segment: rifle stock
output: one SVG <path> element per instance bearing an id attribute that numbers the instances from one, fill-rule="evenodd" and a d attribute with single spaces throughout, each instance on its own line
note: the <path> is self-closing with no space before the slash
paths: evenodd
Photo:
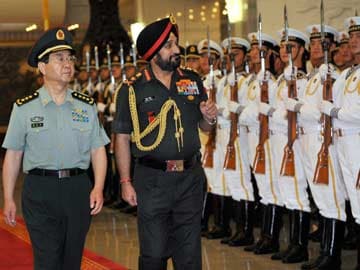
<path id="1" fill-rule="evenodd" d="M 297 112 L 287 111 L 288 125 L 288 140 L 287 144 L 284 149 L 284 155 L 282 161 L 280 174 L 283 176 L 295 176 L 295 161 L 293 147 L 294 142 L 297 136 L 296 129 L 297 129 L 296 125 L 297 121 Z M 296 88 L 296 79 L 293 78 L 292 80 L 288 82 L 288 97 L 291 98 L 295 98 L 297 97 Z"/>
<path id="2" fill-rule="evenodd" d="M 318 154 L 317 162 L 314 177 L 313 182 L 317 184 L 323 184 L 328 185 L 329 181 L 329 146 L 332 142 L 332 122 L 331 117 L 325 114 L 322 114 L 322 129 L 323 141 L 322 145 Z M 332 101 L 332 82 L 331 78 L 328 74 L 323 86 L 323 99 L 325 100 Z"/>
<path id="3" fill-rule="evenodd" d="M 235 170 L 236 168 L 236 158 L 235 141 L 238 136 L 238 114 L 231 112 L 230 115 L 231 124 L 230 131 L 229 141 L 227 145 L 227 149 L 224 162 L 224 169 Z M 237 82 L 235 79 L 235 82 L 233 86 L 231 86 L 231 101 L 233 101 L 237 102 L 238 100 L 238 93 Z"/>
<path id="4" fill-rule="evenodd" d="M 259 114 L 260 129 L 259 132 L 259 143 L 256 148 L 256 152 L 253 164 L 253 168 L 255 173 L 261 174 L 265 174 L 265 141 L 268 139 L 269 135 L 269 120 L 267 115 Z M 263 81 L 261 85 L 261 94 L 260 98 L 261 102 L 269 103 L 268 102 L 268 85 L 267 81 Z"/>
<path id="5" fill-rule="evenodd" d="M 216 147 L 216 128 L 214 128 L 210 131 L 207 142 L 205 145 L 205 148 L 203 157 L 202 161 L 203 167 L 208 168 L 213 168 L 214 164 L 213 158 L 214 150 Z M 210 89 L 209 99 L 213 101 L 214 102 L 216 102 L 216 90 L 214 86 L 212 89 Z"/>

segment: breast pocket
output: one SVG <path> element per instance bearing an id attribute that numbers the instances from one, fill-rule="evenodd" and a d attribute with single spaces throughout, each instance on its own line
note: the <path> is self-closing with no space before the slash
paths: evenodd
<path id="1" fill-rule="evenodd" d="M 74 139 L 77 144 L 78 148 L 81 153 L 84 153 L 90 151 L 91 143 L 91 130 L 92 130 L 91 126 L 89 122 L 73 122 L 71 126 L 72 126 L 72 131 L 74 135 Z"/>

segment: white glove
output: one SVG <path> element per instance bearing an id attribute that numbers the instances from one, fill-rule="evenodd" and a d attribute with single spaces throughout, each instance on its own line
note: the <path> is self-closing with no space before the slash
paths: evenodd
<path id="1" fill-rule="evenodd" d="M 296 80 L 297 74 L 297 68 L 296 66 L 292 66 L 288 65 L 284 70 L 284 76 L 285 80 L 289 81 L 290 79 L 291 81 L 292 77 L 293 75 Z"/>
<path id="2" fill-rule="evenodd" d="M 270 110 L 274 109 L 268 104 L 263 102 L 260 102 L 259 107 L 259 112 L 264 115 L 269 115 Z"/>
<path id="3" fill-rule="evenodd" d="M 286 98 L 288 99 L 284 100 L 285 106 L 287 110 L 295 112 L 299 112 L 297 111 L 301 108 L 295 108 L 301 105 L 301 103 L 296 100 L 292 98 Z"/>
<path id="4" fill-rule="evenodd" d="M 229 75 L 228 73 L 227 81 L 230 86 L 233 86 L 235 83 L 235 75 L 232 71 Z"/>
<path id="5" fill-rule="evenodd" d="M 233 113 L 240 114 L 244 108 L 244 106 L 242 106 L 237 102 L 232 101 L 228 101 L 228 110 Z"/>
<path id="6" fill-rule="evenodd" d="M 104 86 L 105 85 L 101 82 L 102 83 L 98 83 L 95 88 L 96 91 L 101 92 Z"/>
<path id="7" fill-rule="evenodd" d="M 111 113 L 115 113 L 116 109 L 115 103 L 111 103 L 110 105 L 110 109 L 109 107 Z"/>
<path id="8" fill-rule="evenodd" d="M 328 65 L 324 64 L 322 64 L 319 68 L 319 73 L 322 80 L 322 81 L 326 80 L 327 74 L 329 72 L 331 79 L 332 77 L 335 81 L 339 76 L 336 71 L 332 65 L 331 66 L 330 64 L 328 69 Z"/>
<path id="9" fill-rule="evenodd" d="M 212 76 L 207 75 L 209 76 L 206 76 L 206 78 L 203 82 L 203 84 L 204 88 L 209 90 L 209 88 L 210 90 L 212 86 L 212 82 L 210 78 Z"/>
<path id="10" fill-rule="evenodd" d="M 257 75 L 257 80 L 261 82 L 262 81 L 267 81 L 271 78 L 271 74 L 270 72 L 266 70 L 265 73 L 262 71 L 260 71 Z"/>
<path id="11" fill-rule="evenodd" d="M 320 111 L 325 114 L 331 116 L 331 111 L 335 108 L 334 104 L 328 101 L 322 100 L 320 103 Z"/>
<path id="12" fill-rule="evenodd" d="M 108 87 L 109 87 L 109 89 L 110 93 L 114 93 L 115 89 L 115 83 L 110 83 Z"/>
<path id="13" fill-rule="evenodd" d="M 103 103 L 99 102 L 98 104 L 97 102 L 97 108 L 99 112 L 103 113 L 105 111 L 106 105 Z"/>

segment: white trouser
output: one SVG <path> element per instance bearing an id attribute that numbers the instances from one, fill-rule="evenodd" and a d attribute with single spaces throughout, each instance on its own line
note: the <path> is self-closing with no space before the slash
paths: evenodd
<path id="1" fill-rule="evenodd" d="M 251 182 L 251 178 L 250 165 L 248 157 L 248 137 L 247 130 L 243 127 L 239 127 L 239 135 L 235 142 L 236 162 L 236 170 L 224 170 L 225 178 L 231 195 L 234 200 L 238 201 L 243 200 L 250 201 L 254 201 L 254 196 L 253 187 Z"/>
<path id="2" fill-rule="evenodd" d="M 320 184 L 316 184 L 313 182 L 317 161 L 317 156 L 322 144 L 319 132 L 311 132 L 300 136 L 300 142 L 304 160 L 304 167 L 309 186 L 314 200 L 320 212 L 320 214 L 326 218 L 335 219 L 343 221 L 346 221 L 345 202 L 346 193 L 339 162 L 335 147 L 331 144 L 329 147 L 329 181 L 328 185 Z"/>
<path id="3" fill-rule="evenodd" d="M 360 130 L 357 134 L 352 132 L 350 132 L 354 134 L 345 135 L 341 137 L 335 136 L 334 140 L 338 151 L 339 156 L 339 160 L 341 167 L 343 175 L 346 188 L 350 201 L 352 213 L 355 219 L 356 223 L 360 224 L 360 189 L 356 189 L 356 184 L 358 175 L 360 168 Z"/>
<path id="4" fill-rule="evenodd" d="M 225 177 L 223 168 L 226 151 L 226 147 L 228 142 L 230 128 L 218 128 L 216 131 L 216 147 L 214 151 L 213 164 L 214 164 L 213 168 L 205 168 L 205 173 L 207 177 L 209 186 L 210 188 L 210 192 L 217 195 L 225 196 L 229 196 L 230 192 L 226 183 L 226 179 Z"/>
<path id="5" fill-rule="evenodd" d="M 269 140 L 266 141 L 264 145 L 265 151 L 265 174 L 259 174 L 255 173 L 256 182 L 259 190 L 259 194 L 261 198 L 261 203 L 265 205 L 270 204 L 274 204 L 279 206 L 283 206 L 283 202 L 278 188 L 278 179 L 274 178 L 274 172 L 271 172 L 274 170 L 272 157 L 271 156 L 271 148 Z M 252 165 L 255 157 L 256 149 L 259 141 L 259 137 L 258 133 L 250 131 L 248 134 L 249 141 L 249 145 L 250 149 L 252 148 L 254 152 L 250 154 L 253 156 L 252 161 Z M 254 143 L 256 145 L 250 145 Z"/>
<path id="6" fill-rule="evenodd" d="M 292 177 L 288 176 L 279 176 L 279 188 L 281 196 L 285 205 L 287 209 L 294 210 L 299 210 L 307 212 L 310 212 L 310 202 L 308 197 L 307 186 L 308 186 L 303 165 L 303 159 L 301 151 L 301 147 L 299 141 L 295 140 L 293 147 L 295 163 L 295 176 Z M 274 163 L 276 163 L 277 170 L 280 174 L 282 160 L 284 155 L 284 149 L 287 143 L 288 138 L 287 135 L 280 133 L 276 133 L 270 137 L 272 148 L 272 152 Z"/>

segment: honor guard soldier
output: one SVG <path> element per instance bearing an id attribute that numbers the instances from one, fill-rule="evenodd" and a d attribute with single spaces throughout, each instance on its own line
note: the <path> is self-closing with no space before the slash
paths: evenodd
<path id="1" fill-rule="evenodd" d="M 136 61 L 136 68 L 138 72 L 140 72 L 144 70 L 144 69 L 148 67 L 149 63 L 149 62 L 143 59 L 138 55 L 137 54 Z"/>
<path id="2" fill-rule="evenodd" d="M 259 189 L 260 201 L 263 206 L 263 215 L 261 233 L 260 239 L 253 245 L 245 247 L 245 251 L 254 251 L 255 254 L 267 254 L 277 252 L 279 248 L 279 236 L 281 223 L 283 202 L 280 193 L 278 185 L 278 179 L 273 179 L 271 174 L 272 164 L 273 162 L 271 158 L 269 140 L 265 137 L 259 135 L 264 134 L 268 134 L 268 127 L 258 120 L 262 114 L 259 110 L 259 106 L 263 99 L 263 93 L 271 106 L 273 101 L 275 79 L 273 75 L 274 67 L 270 59 L 272 55 L 272 50 L 277 43 L 269 34 L 262 33 L 262 46 L 260 46 L 259 39 L 259 33 L 250 33 L 248 36 L 251 46 L 250 52 L 251 62 L 253 63 L 255 74 L 249 80 L 246 95 L 245 107 L 240 115 L 240 124 L 247 126 L 248 133 L 249 153 L 249 159 L 253 167 L 257 185 Z M 258 153 L 256 152 L 262 147 L 264 154 L 262 158 L 263 164 L 262 171 L 258 171 L 255 165 Z M 262 67 L 261 61 L 264 61 L 264 66 Z M 263 50 L 263 56 L 260 55 Z M 263 118 L 268 117 L 264 115 Z"/>
<path id="3" fill-rule="evenodd" d="M 201 81 L 196 73 L 180 68 L 180 52 L 178 44 L 179 33 L 173 16 L 151 23 L 142 30 L 137 39 L 137 52 L 151 64 L 146 68 L 134 83 L 123 86 L 118 95 L 116 117 L 112 127 L 116 135 L 116 157 L 120 173 L 123 198 L 131 204 L 138 206 L 138 228 L 140 248 L 139 269 L 152 269 L 163 270 L 167 269 L 167 260 L 171 257 L 176 269 L 201 269 L 201 256 L 200 221 L 202 209 L 202 192 L 205 175 L 200 163 L 198 126 L 208 131 L 215 126 L 217 110 L 215 104 L 208 100 Z M 130 179 L 130 158 L 132 152 L 136 159 L 134 179 Z"/>
<path id="4" fill-rule="evenodd" d="M 136 71 L 136 67 L 134 65 L 134 61 L 132 56 L 131 55 L 127 55 L 125 58 L 124 68 L 125 68 L 126 79 L 129 80 L 135 80 Z"/>
<path id="5" fill-rule="evenodd" d="M 240 103 L 245 94 L 239 92 L 246 80 L 248 74 L 244 71 L 246 55 L 251 46 L 247 40 L 237 37 L 230 37 L 223 40 L 221 44 L 225 51 L 229 60 L 230 67 L 227 76 L 221 79 L 218 89 L 218 93 L 220 108 L 224 108 L 223 113 L 224 119 L 231 119 L 227 122 L 223 121 L 223 123 L 218 122 L 218 126 L 219 132 L 223 132 L 225 141 L 224 150 L 224 176 L 233 201 L 232 209 L 236 226 L 236 232 L 229 238 L 225 238 L 220 242 L 229 244 L 231 246 L 244 246 L 253 244 L 254 240 L 253 232 L 254 210 L 254 192 L 251 179 L 250 163 L 248 159 L 248 146 L 247 133 L 246 129 L 238 124 L 238 118 L 241 111 Z M 222 87 L 224 80 L 226 83 L 225 87 Z"/>
<path id="6" fill-rule="evenodd" d="M 204 204 L 205 205 L 203 221 L 203 233 L 210 239 L 219 239 L 225 237 L 229 237 L 231 234 L 231 230 L 229 225 L 230 219 L 229 213 L 231 206 L 231 199 L 229 191 L 226 185 L 223 184 L 223 167 L 224 157 L 223 148 L 216 147 L 220 140 L 222 140 L 220 136 L 217 136 L 215 131 L 211 134 L 204 134 L 200 131 L 202 142 L 203 164 L 207 178 L 207 187 L 208 191 Z M 220 66 L 221 60 L 224 56 L 222 47 L 212 40 L 204 39 L 198 43 L 197 47 L 200 55 L 200 66 L 203 73 L 203 83 L 209 97 L 213 96 L 215 102 L 217 98 L 217 90 L 219 82 L 222 77 Z M 214 226 L 206 233 L 209 214 L 211 208 L 214 214 Z M 220 116 L 221 121 L 224 119 Z"/>
<path id="7" fill-rule="evenodd" d="M 359 116 L 360 108 L 360 17 L 351 17 L 345 20 L 345 27 L 348 29 L 350 50 L 354 58 L 354 64 L 342 72 L 340 77 L 336 81 L 333 86 L 334 91 L 334 102 L 322 101 L 320 105 L 321 112 L 333 117 L 333 125 L 335 145 L 336 145 L 346 188 L 350 201 L 352 213 L 358 226 L 360 226 L 360 157 L 359 149 L 360 149 L 360 120 Z M 359 234 L 360 230 L 358 230 L 357 240 L 358 258 L 356 269 L 360 269 L 360 238 Z"/>
<path id="8" fill-rule="evenodd" d="M 332 61 L 337 68 L 341 72 L 347 68 L 351 67 L 353 60 L 353 56 L 350 49 L 349 42 L 349 34 L 345 31 L 341 31 L 343 32 L 339 32 L 337 43 L 337 47 L 331 52 L 331 55 Z"/>
<path id="9" fill-rule="evenodd" d="M 319 210 L 320 214 L 324 219 L 324 231 L 323 236 L 320 242 L 320 255 L 316 259 L 302 265 L 302 269 L 330 269 L 337 270 L 341 268 L 341 251 L 344 234 L 344 221 L 346 220 L 345 203 L 346 193 L 338 157 L 336 146 L 331 142 L 327 147 L 328 151 L 327 158 L 327 162 L 320 162 L 322 157 L 321 152 L 324 148 L 324 142 L 326 142 L 326 136 L 324 118 L 319 110 L 323 95 L 324 87 L 329 88 L 324 84 L 327 84 L 329 75 L 331 80 L 338 77 L 334 66 L 330 63 L 324 64 L 325 55 L 326 51 L 323 47 L 324 41 L 329 45 L 330 52 L 336 45 L 337 30 L 330 26 L 324 25 L 323 39 L 322 41 L 321 25 L 312 25 L 307 28 L 310 38 L 310 53 L 314 59 L 318 59 L 317 65 L 321 64 L 317 73 L 312 72 L 308 77 L 308 81 L 305 87 L 305 93 L 298 101 L 293 98 L 288 98 L 285 102 L 286 109 L 290 111 L 298 112 L 299 130 L 299 139 L 303 153 L 303 159 L 305 171 L 310 189 L 315 203 Z M 317 173 L 320 168 L 325 168 L 328 173 L 327 178 Z"/>
<path id="10" fill-rule="evenodd" d="M 199 62 L 200 56 L 197 49 L 197 45 L 193 44 L 186 47 L 186 51 L 185 55 L 186 61 L 186 66 L 199 73 L 200 69 L 200 64 Z"/>
<path id="11" fill-rule="evenodd" d="M 106 159 L 104 146 L 109 140 L 98 120 L 96 106 L 92 98 L 72 90 L 67 87 L 73 75 L 75 58 L 71 35 L 65 28 L 54 28 L 44 33 L 31 49 L 28 58 L 28 64 L 33 67 L 37 67 L 44 76 L 44 86 L 39 89 L 31 95 L 17 100 L 14 105 L 3 147 L 7 149 L 3 166 L 4 202 L 4 214 L 6 223 L 15 227 L 16 206 L 13 195 L 16 181 L 21 162 L 25 173 L 22 195 L 22 210 L 33 248 L 34 270 L 47 269 L 79 270 L 86 236 L 90 225 L 91 216 L 100 212 L 103 202 L 103 187 L 105 175 Z M 86 173 L 91 159 L 95 177 L 94 187 Z"/>
<path id="12" fill-rule="evenodd" d="M 275 86 L 274 97 L 274 101 L 272 106 L 262 103 L 260 105 L 260 111 L 264 114 L 269 115 L 270 143 L 272 161 L 272 175 L 273 179 L 278 179 L 279 190 L 285 206 L 289 211 L 289 245 L 285 250 L 274 254 L 271 258 L 275 260 L 281 260 L 285 263 L 295 263 L 308 260 L 308 253 L 307 249 L 308 239 L 308 235 L 310 228 L 310 202 L 308 197 L 306 176 L 302 161 L 302 155 L 301 146 L 297 137 L 297 122 L 291 113 L 286 111 L 284 100 L 290 97 L 302 98 L 305 90 L 305 86 L 307 82 L 306 73 L 306 51 L 305 47 L 309 42 L 308 36 L 297 30 L 292 28 L 279 30 L 279 35 L 281 39 L 280 46 L 280 59 L 286 66 L 283 74 L 280 75 Z"/>

